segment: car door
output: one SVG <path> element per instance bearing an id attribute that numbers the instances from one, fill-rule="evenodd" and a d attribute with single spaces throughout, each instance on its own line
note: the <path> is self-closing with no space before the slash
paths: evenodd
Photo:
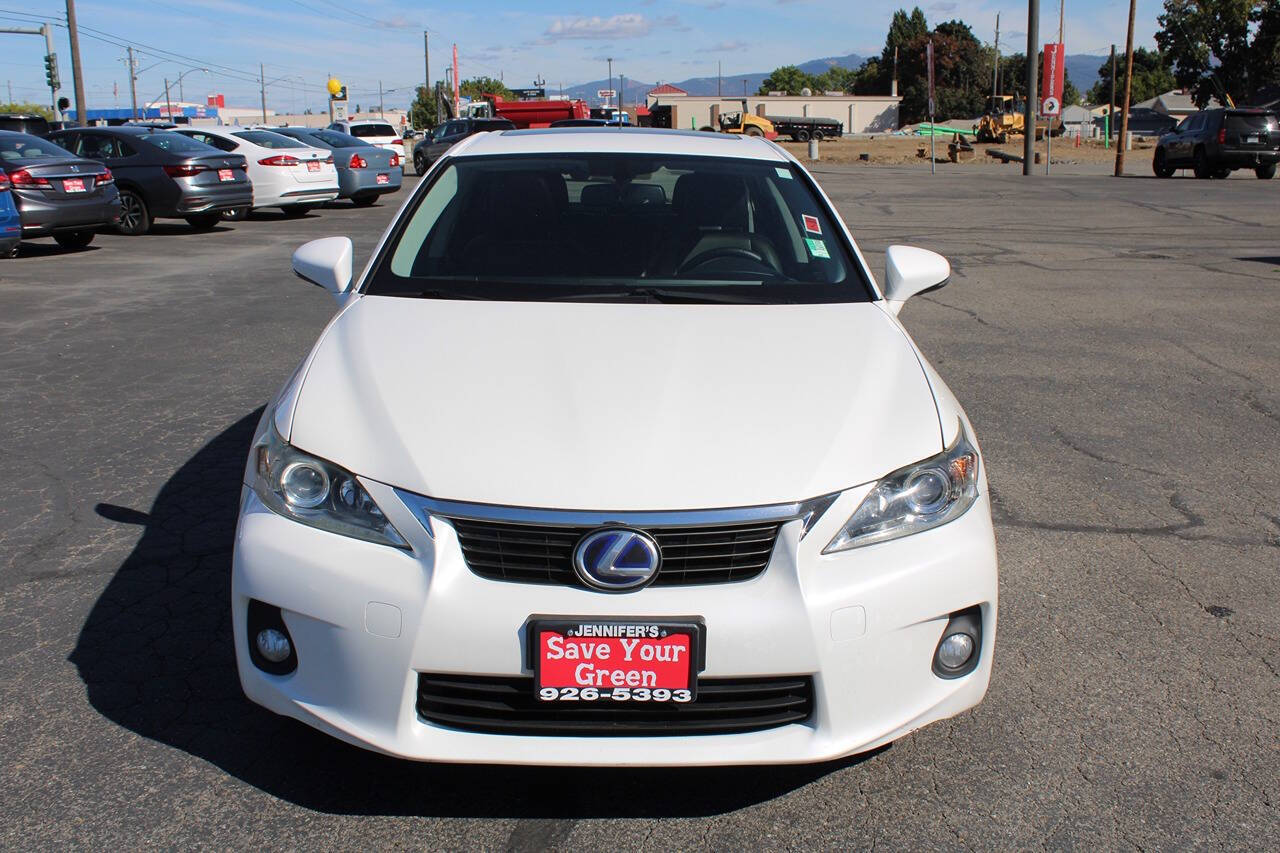
<path id="1" fill-rule="evenodd" d="M 1183 120 L 1175 129 L 1176 135 L 1169 152 L 1171 162 L 1185 163 L 1190 162 L 1194 145 L 1194 134 L 1203 121 L 1203 113 L 1194 113 Z"/>

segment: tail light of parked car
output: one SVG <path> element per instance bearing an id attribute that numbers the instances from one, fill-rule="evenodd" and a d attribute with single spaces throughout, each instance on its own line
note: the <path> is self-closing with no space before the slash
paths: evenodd
<path id="1" fill-rule="evenodd" d="M 390 167 L 396 167 L 400 165 L 400 156 L 393 153 L 390 160 Z"/>
<path id="2" fill-rule="evenodd" d="M 258 161 L 260 165 L 270 166 L 293 167 L 299 165 L 301 161 L 291 155 L 275 155 Z"/>
<path id="3" fill-rule="evenodd" d="M 96 177 L 96 186 L 102 186 L 108 185 L 114 183 L 114 177 L 109 169 L 104 169 L 103 173 L 97 176 Z"/>
<path id="4" fill-rule="evenodd" d="M 25 169 L 19 169 L 8 175 L 13 187 L 47 188 L 51 188 L 50 182 L 45 178 L 31 175 L 29 171 Z"/>
<path id="5" fill-rule="evenodd" d="M 205 171 L 209 171 L 210 167 L 200 164 L 183 164 L 179 165 L 167 165 L 163 167 L 164 172 L 171 177 L 191 177 Z"/>
<path id="6" fill-rule="evenodd" d="M 1217 139 L 1218 144 L 1226 144 L 1226 131 L 1225 127 L 1219 129 Z"/>
<path id="7" fill-rule="evenodd" d="M 353 153 L 351 156 L 348 167 L 352 169 L 362 169 L 367 167 L 367 162 L 359 154 Z"/>
<path id="8" fill-rule="evenodd" d="M 6 191 L 10 191 L 10 180 L 8 175 L 2 171 L 0 171 L 0 192 Z"/>

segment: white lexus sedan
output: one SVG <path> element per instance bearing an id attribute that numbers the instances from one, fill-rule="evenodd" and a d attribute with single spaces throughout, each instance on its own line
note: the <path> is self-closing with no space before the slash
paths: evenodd
<path id="1" fill-rule="evenodd" d="M 181 127 L 177 132 L 222 150 L 243 155 L 246 159 L 253 190 L 253 209 L 279 208 L 288 216 L 302 216 L 315 207 L 337 198 L 340 192 L 338 176 L 331 151 L 310 146 L 296 139 L 263 129 L 232 127 Z M 248 210 L 238 210 L 228 218 L 241 219 Z"/>
<path id="2" fill-rule="evenodd" d="M 906 298 L 947 282 L 948 262 L 927 250 L 892 245 L 878 283 L 832 205 L 802 165 L 765 139 L 678 131 L 567 129 L 483 133 L 461 142 L 430 169 L 357 276 L 350 239 L 334 236 L 303 245 L 292 258 L 295 273 L 333 293 L 340 309 L 262 417 L 248 461 L 235 546 L 232 602 L 239 676 L 250 699 L 361 747 L 411 759 L 555 765 L 703 765 L 817 761 L 868 750 L 979 704 L 989 684 L 997 613 L 997 561 L 984 464 L 966 414 L 897 319 Z"/>

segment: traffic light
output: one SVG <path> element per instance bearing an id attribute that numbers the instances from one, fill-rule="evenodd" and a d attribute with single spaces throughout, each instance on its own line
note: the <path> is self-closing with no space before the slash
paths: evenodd
<path id="1" fill-rule="evenodd" d="M 56 54 L 51 53 L 44 56 L 44 60 L 46 71 L 46 77 L 48 84 L 51 89 L 56 90 L 60 88 L 60 81 Z"/>

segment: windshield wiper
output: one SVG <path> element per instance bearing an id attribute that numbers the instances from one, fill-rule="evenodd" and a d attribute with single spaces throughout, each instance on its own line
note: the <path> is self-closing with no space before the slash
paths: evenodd
<path id="1" fill-rule="evenodd" d="M 446 299 L 455 300 L 490 300 L 494 298 L 490 296 L 478 294 L 438 289 L 425 289 L 420 291 L 416 294 L 418 298 Z M 401 294 L 404 295 L 413 295 L 411 294 Z"/>
<path id="2" fill-rule="evenodd" d="M 593 293 L 578 293 L 552 297 L 544 301 L 585 301 L 589 302 L 610 301 L 634 301 L 650 303 L 681 304 L 791 304 L 792 300 L 785 300 L 747 295 L 731 294 L 688 288 L 663 288 L 641 287 L 622 290 Z"/>

